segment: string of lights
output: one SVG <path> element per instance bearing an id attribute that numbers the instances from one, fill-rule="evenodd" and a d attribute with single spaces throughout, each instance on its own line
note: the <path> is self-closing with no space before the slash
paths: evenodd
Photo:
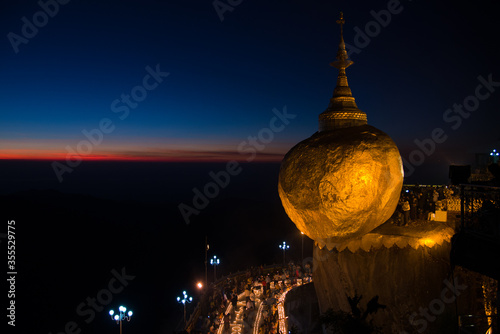
<path id="1" fill-rule="evenodd" d="M 286 322 L 287 316 L 286 318 L 284 307 L 284 303 L 286 296 L 286 294 L 293 288 L 291 287 L 290 287 L 286 289 L 286 291 L 279 297 L 278 302 L 278 312 L 279 320 L 278 318 L 279 324 L 279 333 L 283 333 L 283 334 L 287 333 L 287 320 Z"/>

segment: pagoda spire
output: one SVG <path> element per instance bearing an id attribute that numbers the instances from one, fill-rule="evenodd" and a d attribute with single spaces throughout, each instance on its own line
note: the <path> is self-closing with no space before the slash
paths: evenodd
<path id="1" fill-rule="evenodd" d="M 349 58 L 347 52 L 345 48 L 345 43 L 343 37 L 343 26 L 345 23 L 342 12 L 340 12 L 340 19 L 335 22 L 340 25 L 340 39 L 339 48 L 337 54 L 336 61 L 332 62 L 330 65 L 340 70 L 340 69 L 344 69 L 353 64 L 353 63 Z"/>
<path id="2" fill-rule="evenodd" d="M 339 71 L 337 83 L 328 107 L 324 112 L 319 115 L 319 131 L 325 131 L 354 126 L 367 124 L 367 118 L 365 113 L 358 109 L 347 80 L 345 69 L 354 63 L 351 61 L 345 48 L 345 43 L 343 37 L 343 26 L 345 22 L 342 11 L 340 17 L 336 22 L 340 27 L 340 41 L 336 58 L 330 65 L 338 69 Z"/>

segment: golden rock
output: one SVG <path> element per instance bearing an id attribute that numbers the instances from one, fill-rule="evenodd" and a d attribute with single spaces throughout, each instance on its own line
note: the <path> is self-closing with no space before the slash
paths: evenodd
<path id="1" fill-rule="evenodd" d="M 314 133 L 313 136 L 299 143 L 288 152 L 282 161 L 279 178 L 278 191 L 286 213 L 299 229 L 322 246 L 331 243 L 341 243 L 369 232 L 383 223 L 392 215 L 397 205 L 403 182 L 403 172 L 401 159 L 398 148 L 387 134 L 369 125 L 364 125 Z"/>

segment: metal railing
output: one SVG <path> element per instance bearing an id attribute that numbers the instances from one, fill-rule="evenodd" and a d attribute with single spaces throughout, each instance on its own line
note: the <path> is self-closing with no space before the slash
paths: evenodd
<path id="1" fill-rule="evenodd" d="M 479 234 L 483 237 L 490 238 L 500 238 L 500 188 L 496 187 L 469 185 L 461 185 L 461 230 L 464 232 Z"/>

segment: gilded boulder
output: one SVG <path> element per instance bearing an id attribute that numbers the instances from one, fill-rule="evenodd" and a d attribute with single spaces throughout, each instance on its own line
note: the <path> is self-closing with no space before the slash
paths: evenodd
<path id="1" fill-rule="evenodd" d="M 299 229 L 322 246 L 328 243 L 341 243 L 368 233 L 391 217 L 398 203 L 403 181 L 402 163 L 398 148 L 388 135 L 370 125 L 357 126 L 319 132 L 298 144 L 287 153 L 282 162 L 280 171 L 278 188 L 280 197 L 286 213 Z"/>

